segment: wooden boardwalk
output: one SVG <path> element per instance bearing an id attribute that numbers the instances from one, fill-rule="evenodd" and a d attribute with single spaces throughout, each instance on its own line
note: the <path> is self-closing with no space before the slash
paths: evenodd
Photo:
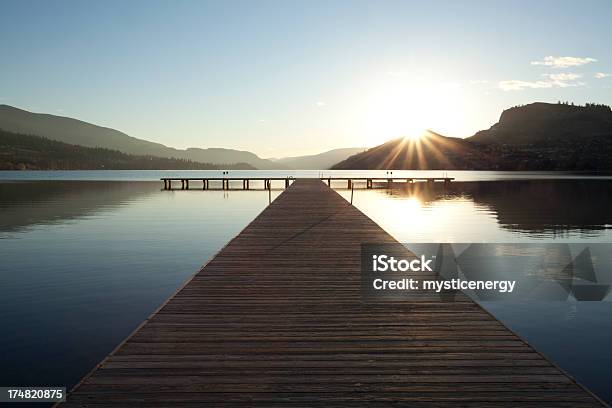
<path id="1" fill-rule="evenodd" d="M 377 407 L 398 406 L 421 407 L 593 407 L 604 405 L 468 298 L 457 302 L 402 302 L 373 305 L 360 302 L 360 243 L 365 242 L 397 242 L 380 227 L 319 180 L 297 180 L 110 355 L 75 387 L 62 407 L 89 406 L 203 407 Z"/>

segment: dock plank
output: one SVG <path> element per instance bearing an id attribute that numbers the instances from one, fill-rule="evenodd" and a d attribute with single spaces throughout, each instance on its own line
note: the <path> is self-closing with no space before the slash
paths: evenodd
<path id="1" fill-rule="evenodd" d="M 360 287 L 360 243 L 397 243 L 394 238 L 319 180 L 296 180 L 183 287 L 73 389 L 62 407 L 149 406 L 282 407 L 383 407 L 388 405 L 418 407 L 600 407 L 604 404 L 467 297 L 459 297 L 457 302 L 423 301 L 374 304 L 362 303 Z"/>

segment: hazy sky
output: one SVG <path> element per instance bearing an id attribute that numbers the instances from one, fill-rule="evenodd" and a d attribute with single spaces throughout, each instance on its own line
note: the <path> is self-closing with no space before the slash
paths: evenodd
<path id="1" fill-rule="evenodd" d="M 371 146 L 391 138 L 429 128 L 450 136 L 463 137 L 494 124 L 505 107 L 537 101 L 612 102 L 612 1 L 333 1 L 167 1 L 0 1 L 0 102 L 35 111 L 69 116 L 121 130 L 133 136 L 177 147 L 226 147 L 250 150 L 264 157 L 307 154 L 338 147 Z"/>

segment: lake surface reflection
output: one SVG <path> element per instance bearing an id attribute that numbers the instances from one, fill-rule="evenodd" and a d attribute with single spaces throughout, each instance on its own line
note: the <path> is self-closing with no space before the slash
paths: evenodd
<path id="1" fill-rule="evenodd" d="M 73 385 L 121 341 L 209 258 L 254 218 L 269 203 L 268 191 L 161 191 L 159 182 L 121 181 L 0 181 L 0 323 L 2 327 L 0 385 Z M 452 183 L 448 186 L 419 184 L 391 190 L 354 190 L 353 203 L 401 242 L 527 242 L 536 241 L 583 242 L 611 242 L 612 210 L 608 198 L 612 196 L 612 180 L 573 178 L 572 179 L 472 181 Z M 542 352 L 603 398 L 612 401 L 608 382 L 612 375 L 612 302 L 540 302 L 513 304 L 504 302 L 493 302 L 483 305 Z M 340 194 L 350 200 L 351 191 L 339 188 Z M 272 199 L 283 191 L 272 191 Z"/>
<path id="2" fill-rule="evenodd" d="M 0 323 L 3 328 L 0 338 L 0 385 L 74 384 L 122 340 L 207 260 L 254 218 L 268 203 L 268 193 L 263 191 L 203 192 L 199 191 L 161 192 L 159 182 L 28 182 L 0 183 Z"/>
<path id="3" fill-rule="evenodd" d="M 612 181 L 585 179 L 573 180 L 518 180 L 463 182 L 453 182 L 449 186 L 420 184 L 391 190 L 354 190 L 353 203 L 401 242 L 526 242 L 577 242 L 612 243 L 612 206 L 609 201 L 612 196 Z M 524 301 L 520 302 L 481 302 L 482 306 L 542 353 L 607 402 L 612 403 L 612 390 L 609 385 L 612 373 L 612 302 L 566 302 Z M 339 191 L 349 200 L 351 192 Z"/>
<path id="4" fill-rule="evenodd" d="M 391 190 L 354 190 L 354 204 L 400 241 L 409 242 L 523 242 L 534 240 L 552 240 L 573 241 L 594 240 L 598 242 L 612 242 L 612 207 L 609 200 L 612 195 L 612 181 L 584 179 L 580 180 L 523 180 L 454 182 L 446 187 L 441 183 L 430 185 L 419 183 Z M 350 192 L 342 192 L 344 196 L 350 199 Z"/>

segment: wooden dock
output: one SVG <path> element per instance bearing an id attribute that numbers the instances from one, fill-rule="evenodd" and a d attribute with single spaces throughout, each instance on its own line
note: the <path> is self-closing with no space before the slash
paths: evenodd
<path id="1" fill-rule="evenodd" d="M 214 257 L 198 273 L 76 386 L 61 407 L 202 407 L 391 407 L 600 407 L 605 405 L 467 297 L 455 302 L 399 302 L 380 304 L 363 303 L 360 290 L 360 243 L 396 243 L 389 234 L 318 179 L 296 181 Z"/>
<path id="2" fill-rule="evenodd" d="M 282 182 L 284 188 L 288 188 L 295 179 L 291 177 L 203 177 L 199 178 L 195 177 L 164 177 L 160 179 L 163 183 L 164 190 L 174 190 L 173 183 L 180 182 L 180 190 L 190 190 L 190 182 L 199 182 L 202 190 L 216 189 L 227 190 L 231 189 L 231 182 L 237 183 L 241 181 L 241 187 L 235 188 L 234 189 L 250 190 L 258 185 L 264 190 L 268 190 L 272 188 L 272 182 Z M 451 177 L 426 177 L 422 178 L 416 177 L 381 177 L 377 178 L 369 177 L 345 177 L 332 176 L 318 178 L 331 186 L 332 181 L 345 181 L 348 189 L 353 188 L 354 184 L 359 182 L 364 183 L 367 189 L 371 189 L 378 185 L 382 188 L 390 188 L 398 184 L 407 184 L 417 182 L 424 182 L 431 183 L 440 182 L 449 183 L 455 179 Z"/>

